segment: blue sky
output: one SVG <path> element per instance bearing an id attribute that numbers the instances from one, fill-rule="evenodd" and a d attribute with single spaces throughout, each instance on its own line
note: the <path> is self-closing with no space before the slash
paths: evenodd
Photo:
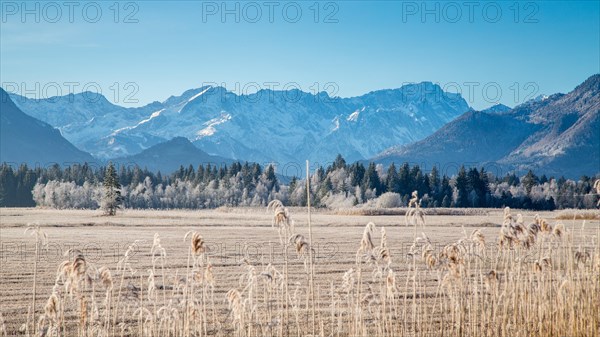
<path id="1" fill-rule="evenodd" d="M 343 97 L 360 95 L 373 90 L 399 87 L 405 82 L 433 81 L 450 91 L 461 92 L 471 106 L 480 109 L 498 102 L 513 106 L 535 95 L 569 91 L 592 74 L 600 72 L 600 4 L 596 1 L 482 2 L 471 8 L 468 1 L 445 2 L 373 1 L 302 2 L 228 2 L 224 5 L 234 13 L 221 17 L 223 2 L 161 1 L 120 2 L 118 14 L 113 2 L 79 2 L 72 9 L 63 2 L 29 2 L 24 9 L 21 2 L 3 1 L 1 9 L 0 50 L 0 81 L 6 90 L 39 97 L 69 93 L 69 82 L 75 82 L 75 93 L 82 90 L 101 91 L 109 100 L 125 106 L 138 106 L 214 82 L 238 92 L 250 92 L 271 86 L 278 89 L 298 87 L 305 91 L 326 91 Z M 263 15 L 257 17 L 257 6 Z M 303 14 L 296 15 L 299 7 Z"/>

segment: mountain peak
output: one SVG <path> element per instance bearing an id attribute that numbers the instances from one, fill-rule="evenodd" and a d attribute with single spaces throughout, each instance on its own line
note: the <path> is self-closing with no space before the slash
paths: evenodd
<path id="1" fill-rule="evenodd" d="M 188 146 L 186 145 L 194 146 L 188 138 L 179 136 L 177 137 L 175 137 L 170 140 L 169 140 L 162 144 L 178 145 L 181 146 Z"/>
<path id="2" fill-rule="evenodd" d="M 597 94 L 600 90 L 600 74 L 594 74 L 587 79 L 582 83 L 576 87 L 574 91 L 577 92 L 581 92 L 588 91 L 594 93 L 592 94 Z"/>
<path id="3" fill-rule="evenodd" d="M 480 112 L 491 113 L 502 113 L 510 111 L 512 108 L 503 104 L 499 103 L 489 107 L 489 108 L 483 110 Z"/>
<path id="4" fill-rule="evenodd" d="M 188 102 L 194 99 L 207 92 L 207 91 L 211 92 L 218 87 L 214 87 L 207 85 L 199 88 L 195 88 L 184 91 L 181 95 L 177 96 L 172 95 L 163 102 L 164 105 L 168 105 L 180 102 Z"/>
<path id="5" fill-rule="evenodd" d="M 208 163 L 219 165 L 231 163 L 232 160 L 216 156 L 211 156 L 191 143 L 186 137 L 175 137 L 170 140 L 155 145 L 135 155 L 114 159 L 114 162 L 129 165 L 136 165 L 140 167 L 145 167 L 152 171 L 171 172 L 179 168 L 181 165 L 186 166 L 191 165 L 196 166 Z"/>

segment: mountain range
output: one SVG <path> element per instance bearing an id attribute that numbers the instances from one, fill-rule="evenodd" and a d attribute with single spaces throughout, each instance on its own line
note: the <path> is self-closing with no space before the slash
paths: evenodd
<path id="1" fill-rule="evenodd" d="M 148 148 L 176 137 L 186 137 L 196 146 L 211 155 L 255 162 L 301 162 L 307 159 L 324 164 L 341 152 L 350 161 L 369 158 L 392 146 L 422 139 L 469 109 L 468 103 L 459 95 L 445 92 L 436 84 L 424 82 L 404 86 L 398 89 L 376 91 L 357 97 L 347 98 L 331 97 L 324 92 L 313 94 L 295 90 L 281 91 L 265 90 L 249 95 L 238 95 L 221 87 L 205 87 L 189 90 L 178 96 L 172 96 L 162 102 L 155 102 L 140 108 L 125 108 L 112 104 L 101 95 L 86 92 L 81 94 L 35 100 L 16 95 L 11 96 L 17 105 L 25 112 L 56 127 L 73 144 L 99 158 L 106 159 L 135 155 Z"/>
<path id="2" fill-rule="evenodd" d="M 347 98 L 331 97 L 324 92 L 313 94 L 295 90 L 284 91 L 262 90 L 252 95 L 239 95 L 219 87 L 206 86 L 137 108 L 126 108 L 110 103 L 104 96 L 88 92 L 44 99 L 31 99 L 2 91 L 2 149 L 0 161 L 19 162 L 55 162 L 107 160 L 128 164 L 134 163 L 152 170 L 172 171 L 181 165 L 230 162 L 236 160 L 270 163 L 303 162 L 306 158 L 324 165 L 340 153 L 349 161 L 371 159 L 382 164 L 410 162 L 424 165 L 426 169 L 432 166 L 455 167 L 461 164 L 493 167 L 504 171 L 533 169 L 547 174 L 574 177 L 584 174 L 591 175 L 600 172 L 600 74 L 595 74 L 569 93 L 538 97 L 514 108 L 499 104 L 482 111 L 473 111 L 460 95 L 444 92 L 438 85 L 428 82 L 407 85 L 397 89 L 374 91 L 361 96 Z"/>
<path id="3" fill-rule="evenodd" d="M 551 175 L 559 176 L 578 177 L 582 175 L 592 175 L 600 172 L 600 74 L 595 74 L 567 94 L 556 94 L 524 103 L 512 109 L 489 109 L 485 111 L 468 111 L 423 140 L 406 145 L 391 148 L 376 157 L 376 161 L 384 164 L 407 161 L 421 164 L 427 167 L 434 165 L 440 167 L 455 168 L 459 165 L 485 166 L 500 171 L 516 170 L 522 172 L 529 169 Z"/>

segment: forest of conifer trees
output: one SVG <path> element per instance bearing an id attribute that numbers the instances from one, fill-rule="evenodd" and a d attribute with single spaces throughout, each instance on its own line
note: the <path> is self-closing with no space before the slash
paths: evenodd
<path id="1" fill-rule="evenodd" d="M 319 167 L 311 173 L 311 196 L 315 207 L 347 208 L 362 204 L 377 207 L 399 207 L 406 206 L 412 192 L 417 190 L 422 199 L 422 207 L 508 207 L 541 210 L 548 210 L 570 208 L 595 208 L 598 196 L 593 189 L 595 178 L 584 176 L 577 181 L 554 177 L 538 176 L 530 171 L 521 177 L 514 174 L 496 177 L 482 168 L 460 168 L 457 173 L 450 176 L 443 174 L 435 167 L 426 173 L 417 165 L 402 164 L 398 167 L 392 163 L 388 168 L 370 162 L 367 166 L 360 162 L 349 164 L 339 155 L 332 164 L 326 167 Z M 255 163 L 236 162 L 228 166 L 202 165 L 197 167 L 187 166 L 167 175 L 160 172 L 154 173 L 138 167 L 117 167 L 117 175 L 121 188 L 122 204 L 125 208 L 148 209 L 190 209 L 213 208 L 224 206 L 264 206 L 273 199 L 278 199 L 291 206 L 304 206 L 306 202 L 306 182 L 298 177 L 282 177 L 276 174 L 276 168 L 270 165 L 265 167 Z M 45 168 L 29 168 L 25 164 L 15 168 L 4 163 L 0 167 L 0 207 L 31 207 L 38 206 L 64 209 L 68 208 L 95 209 L 101 205 L 102 187 L 106 167 L 94 168 L 87 164 L 77 164 L 62 168 L 56 165 Z"/>

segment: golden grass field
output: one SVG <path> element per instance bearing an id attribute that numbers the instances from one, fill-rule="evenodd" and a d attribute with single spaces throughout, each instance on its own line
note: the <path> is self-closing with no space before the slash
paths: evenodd
<path id="1" fill-rule="evenodd" d="M 151 211 L 123 210 L 113 217 L 102 216 L 100 211 L 0 208 L 0 336 L 56 335 L 61 336 L 307 336 L 598 336 L 600 332 L 600 220 L 556 220 L 557 212 L 540 212 L 539 230 L 526 236 L 536 213 L 511 209 L 509 221 L 502 210 L 460 210 L 425 214 L 425 226 L 406 226 L 404 215 L 362 215 L 352 212 L 312 210 L 312 252 L 309 248 L 307 209 L 297 208 L 281 211 L 275 227 L 273 210 L 244 208 L 191 211 Z M 293 218 L 295 227 L 281 241 L 277 226 Z M 287 238 L 298 233 L 304 238 Z M 520 230 L 518 212 L 523 216 Z M 35 289 L 35 315 L 32 309 Z M 313 259 L 311 280 L 310 254 Z M 385 227 L 385 240 L 380 234 Z"/>

